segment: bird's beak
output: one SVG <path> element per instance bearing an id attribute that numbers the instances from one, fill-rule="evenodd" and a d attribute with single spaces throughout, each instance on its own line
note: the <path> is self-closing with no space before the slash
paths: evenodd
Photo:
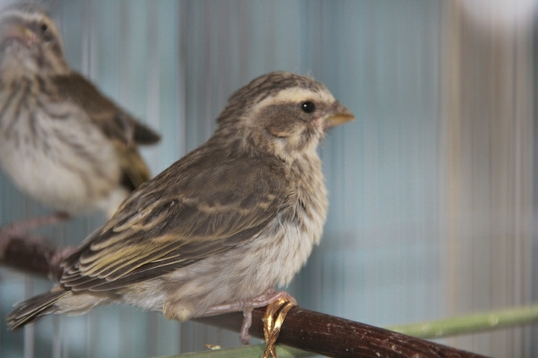
<path id="1" fill-rule="evenodd" d="M 1 25 L 0 30 L 0 39 L 14 39 L 20 41 L 26 45 L 30 45 L 32 43 L 36 40 L 36 35 L 29 29 L 21 24 L 8 22 Z"/>
<path id="2" fill-rule="evenodd" d="M 353 113 L 339 102 L 335 101 L 326 117 L 323 118 L 323 121 L 326 128 L 333 127 L 355 119 Z"/>

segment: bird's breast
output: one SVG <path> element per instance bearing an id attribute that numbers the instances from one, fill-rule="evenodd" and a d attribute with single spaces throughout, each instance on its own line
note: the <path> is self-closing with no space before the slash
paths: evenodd
<path id="1" fill-rule="evenodd" d="M 327 212 L 327 194 L 321 169 L 321 162 L 317 155 L 300 161 L 291 171 L 291 178 L 290 182 L 293 187 L 289 199 L 288 206 L 284 208 L 266 229 L 261 232 L 259 240 L 265 244 L 260 245 L 259 257 L 266 262 L 267 272 L 261 274 L 274 280 L 272 285 L 286 286 L 305 263 L 310 255 L 314 245 L 319 244 L 322 234 Z"/>
<path id="2" fill-rule="evenodd" d="M 0 165 L 19 189 L 47 206 L 72 213 L 76 213 L 88 210 L 88 203 L 108 195 L 119 181 L 120 175 L 114 147 L 78 107 L 71 103 L 64 101 L 52 100 L 53 94 L 45 92 L 39 94 L 37 81 L 26 79 L 16 84 L 5 85 L 0 92 Z M 92 207 L 90 211 L 98 208 Z"/>

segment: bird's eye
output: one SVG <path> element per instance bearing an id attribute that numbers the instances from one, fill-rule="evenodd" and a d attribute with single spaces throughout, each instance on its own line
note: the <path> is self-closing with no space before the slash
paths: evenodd
<path id="1" fill-rule="evenodd" d="M 310 113 L 314 112 L 315 108 L 315 104 L 313 102 L 309 101 L 304 101 L 306 102 L 301 103 L 301 109 L 306 113 Z"/>
<path id="2" fill-rule="evenodd" d="M 44 23 L 43 22 L 40 26 L 41 33 L 42 31 L 43 33 L 47 31 L 48 29 L 48 25 Z"/>

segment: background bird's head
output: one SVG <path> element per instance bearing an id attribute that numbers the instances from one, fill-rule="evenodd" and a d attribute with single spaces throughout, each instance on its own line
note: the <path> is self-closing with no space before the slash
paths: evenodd
<path id="1" fill-rule="evenodd" d="M 21 75 L 33 75 L 37 73 L 41 75 L 54 74 L 62 74 L 68 72 L 69 68 L 64 58 L 60 34 L 55 24 L 43 9 L 36 4 L 24 3 L 6 7 L 0 11 L 0 69 L 3 75 L 9 74 L 14 76 Z"/>
<path id="2" fill-rule="evenodd" d="M 300 156 L 304 153 L 314 151 L 328 128 L 354 119 L 353 114 L 337 100 L 333 96 L 323 84 L 309 77 L 302 76 L 287 72 L 273 72 L 258 77 L 237 91 L 230 97 L 228 105 L 217 119 L 218 128 L 216 133 L 234 137 L 241 141 L 243 145 L 250 148 L 254 147 L 265 152 L 269 152 L 285 159 L 292 159 Z"/>

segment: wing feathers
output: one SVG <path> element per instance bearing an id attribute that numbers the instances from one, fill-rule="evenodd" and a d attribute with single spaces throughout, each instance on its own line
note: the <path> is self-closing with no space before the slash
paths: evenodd
<path id="1" fill-rule="evenodd" d="M 256 178 L 241 180 L 244 167 L 258 166 L 257 159 L 247 158 L 238 166 L 237 159 L 222 160 L 216 163 L 202 163 L 196 176 L 201 181 L 192 183 L 192 177 L 183 176 L 176 166 L 182 166 L 182 160 L 160 175 L 171 175 L 170 171 L 179 174 L 176 180 L 152 180 L 127 200 L 100 233 L 88 240 L 77 252 L 64 261 L 65 272 L 61 279 L 62 285 L 75 291 L 98 291 L 117 290 L 132 283 L 160 276 L 205 258 L 228 250 L 234 246 L 243 244 L 254 238 L 276 215 L 287 199 L 286 190 L 286 178 L 269 169 L 256 171 Z M 221 180 L 215 181 L 215 170 Z M 269 164 L 261 168 L 272 168 Z M 217 160 L 220 153 L 215 153 Z"/>

